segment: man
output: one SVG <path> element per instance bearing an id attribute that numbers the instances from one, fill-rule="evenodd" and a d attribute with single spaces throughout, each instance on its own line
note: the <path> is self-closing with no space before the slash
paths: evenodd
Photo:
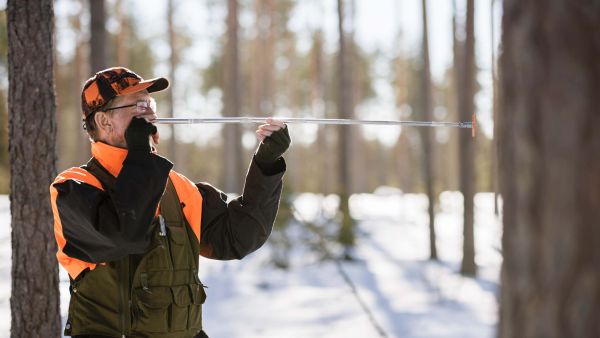
<path id="1" fill-rule="evenodd" d="M 97 73 L 85 83 L 81 97 L 85 128 L 90 135 L 93 158 L 84 166 L 69 169 L 58 175 L 50 187 L 55 235 L 58 245 L 57 261 L 68 271 L 71 281 L 71 297 L 64 335 L 78 337 L 206 337 L 201 324 L 201 308 L 206 297 L 203 286 L 198 277 L 198 255 L 219 260 L 240 259 L 259 248 L 268 239 L 277 211 L 286 164 L 281 155 L 289 148 L 290 138 L 285 124 L 270 119 L 256 131 L 260 144 L 249 167 L 242 196 L 229 202 L 225 194 L 206 183 L 193 183 L 172 169 L 173 164 L 156 153 L 149 139 L 158 144 L 159 134 L 152 122 L 156 119 L 155 104 L 149 93 L 167 89 L 168 81 L 164 78 L 145 80 L 126 68 L 114 67 Z"/>

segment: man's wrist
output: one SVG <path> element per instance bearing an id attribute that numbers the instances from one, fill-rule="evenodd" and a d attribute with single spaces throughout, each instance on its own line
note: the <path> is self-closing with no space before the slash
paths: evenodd
<path id="1" fill-rule="evenodd" d="M 276 159 L 272 161 L 268 162 L 264 162 L 259 160 L 256 155 L 253 158 L 253 160 L 262 173 L 266 176 L 270 176 L 281 173 L 286 170 L 286 165 L 284 159 L 280 156 Z"/>

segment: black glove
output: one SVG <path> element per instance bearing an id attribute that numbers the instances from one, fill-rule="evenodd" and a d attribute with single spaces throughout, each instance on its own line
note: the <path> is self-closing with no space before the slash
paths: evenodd
<path id="1" fill-rule="evenodd" d="M 272 133 L 271 136 L 265 138 L 261 143 L 255 155 L 255 159 L 260 168 L 269 168 L 282 156 L 291 144 L 291 139 L 289 135 L 287 126 Z"/>
<path id="2" fill-rule="evenodd" d="M 129 151 L 141 151 L 150 152 L 151 149 L 149 140 L 149 136 L 157 132 L 156 126 L 147 121 L 143 118 L 138 118 L 134 117 L 125 132 L 125 138 Z"/>

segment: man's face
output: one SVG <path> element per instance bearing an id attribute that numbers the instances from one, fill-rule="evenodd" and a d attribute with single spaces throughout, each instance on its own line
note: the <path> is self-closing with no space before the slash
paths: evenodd
<path id="1" fill-rule="evenodd" d="M 100 139 L 111 145 L 123 148 L 127 148 L 127 144 L 125 138 L 125 132 L 132 119 L 140 116 L 150 122 L 154 121 L 157 117 L 156 113 L 149 108 L 143 113 L 138 113 L 136 106 L 114 109 L 107 113 L 97 117 L 96 123 L 102 131 Z M 146 90 L 118 97 L 111 102 L 109 108 L 131 105 L 135 105 L 139 101 L 149 101 L 151 98 L 148 92 Z M 152 136 L 155 143 L 158 143 L 158 134 Z"/>

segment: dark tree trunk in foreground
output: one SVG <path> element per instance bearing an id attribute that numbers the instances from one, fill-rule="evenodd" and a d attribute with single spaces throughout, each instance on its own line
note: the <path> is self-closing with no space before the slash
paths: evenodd
<path id="1" fill-rule="evenodd" d="M 4 92 L 0 91 L 0 175 L 3 175 L 0 178 L 0 194 L 8 194 L 9 190 L 9 165 L 8 142 L 8 112 L 6 108 L 6 100 Z"/>
<path id="2" fill-rule="evenodd" d="M 438 259 L 437 254 L 435 228 L 435 217 L 434 208 L 436 199 L 434 189 L 433 158 L 433 151 L 432 128 L 421 128 L 421 138 L 423 146 L 423 155 L 422 153 L 425 187 L 429 202 L 428 210 L 429 216 L 429 228 L 430 234 L 429 238 L 430 250 L 430 259 Z M 422 46 L 422 66 L 420 96 L 420 108 L 422 111 L 422 120 L 427 121 L 432 120 L 432 102 L 431 81 L 428 36 L 427 11 L 427 5 L 426 0 L 422 0 L 422 25 L 423 29 Z"/>
<path id="3" fill-rule="evenodd" d="M 600 134 L 600 18 L 600 2 L 593 0 L 573 1 L 569 0 L 541 1 L 504 0 L 503 35 L 502 39 L 503 51 L 500 61 L 501 98 L 499 119 L 501 191 L 504 202 L 503 264 L 499 334 L 500 338 L 561 338 L 565 337 L 592 338 L 600 337 Z"/>
<path id="4" fill-rule="evenodd" d="M 460 184 L 460 189 L 464 197 L 463 246 L 463 257 L 461 265 L 461 273 L 470 276 L 475 276 L 477 271 L 475 260 L 474 235 L 474 208 L 473 201 L 475 185 L 474 154 L 474 140 L 469 132 L 459 132 Z M 466 30 L 466 40 L 464 44 L 464 50 L 462 54 L 462 66 L 458 76 L 463 78 L 459 90 L 458 104 L 460 120 L 465 121 L 470 121 L 472 115 L 475 111 L 475 106 L 474 102 L 476 74 L 475 72 L 474 25 L 474 0 L 467 0 L 467 10 L 465 32 Z"/>
<path id="5" fill-rule="evenodd" d="M 108 53 L 107 48 L 107 35 L 105 25 L 106 21 L 105 6 L 104 0 L 90 0 L 90 58 L 91 74 L 107 68 L 107 57 Z"/>
<path id="6" fill-rule="evenodd" d="M 49 0 L 9 0 L 7 4 L 9 50 L 8 54 L 9 88 L 8 104 L 10 113 L 9 122 L 9 146 L 11 173 L 10 197 L 12 236 L 12 244 L 11 337 L 60 337 L 60 317 L 57 261 L 55 256 L 57 248 L 53 233 L 53 219 L 50 204 L 48 187 L 56 175 L 55 139 L 56 135 L 53 57 L 53 36 L 54 24 L 53 1 Z"/>
<path id="7" fill-rule="evenodd" d="M 339 158 L 338 156 L 339 183 L 338 187 L 340 199 L 340 211 L 342 214 L 342 222 L 339 234 L 339 239 L 340 243 L 347 247 L 353 246 L 355 239 L 353 226 L 353 222 L 350 215 L 348 201 L 350 195 L 352 178 L 350 173 L 352 145 L 351 130 L 348 126 L 338 126 L 338 138 Z M 339 80 L 338 87 L 338 110 L 339 118 L 349 119 L 353 119 L 352 76 L 349 57 L 351 57 L 348 49 L 344 27 L 344 0 L 338 0 L 338 27 L 339 33 L 338 76 Z"/>
<path id="8" fill-rule="evenodd" d="M 228 0 L 227 29 L 227 35 L 225 55 L 224 76 L 224 116 L 228 116 L 233 117 L 240 113 L 240 75 L 239 52 L 239 43 L 238 32 L 239 28 L 238 17 L 238 0 Z M 224 187 L 226 192 L 241 192 L 242 186 L 243 171 L 241 162 L 242 158 L 241 129 L 238 124 L 227 124 L 223 126 L 224 158 Z"/>

